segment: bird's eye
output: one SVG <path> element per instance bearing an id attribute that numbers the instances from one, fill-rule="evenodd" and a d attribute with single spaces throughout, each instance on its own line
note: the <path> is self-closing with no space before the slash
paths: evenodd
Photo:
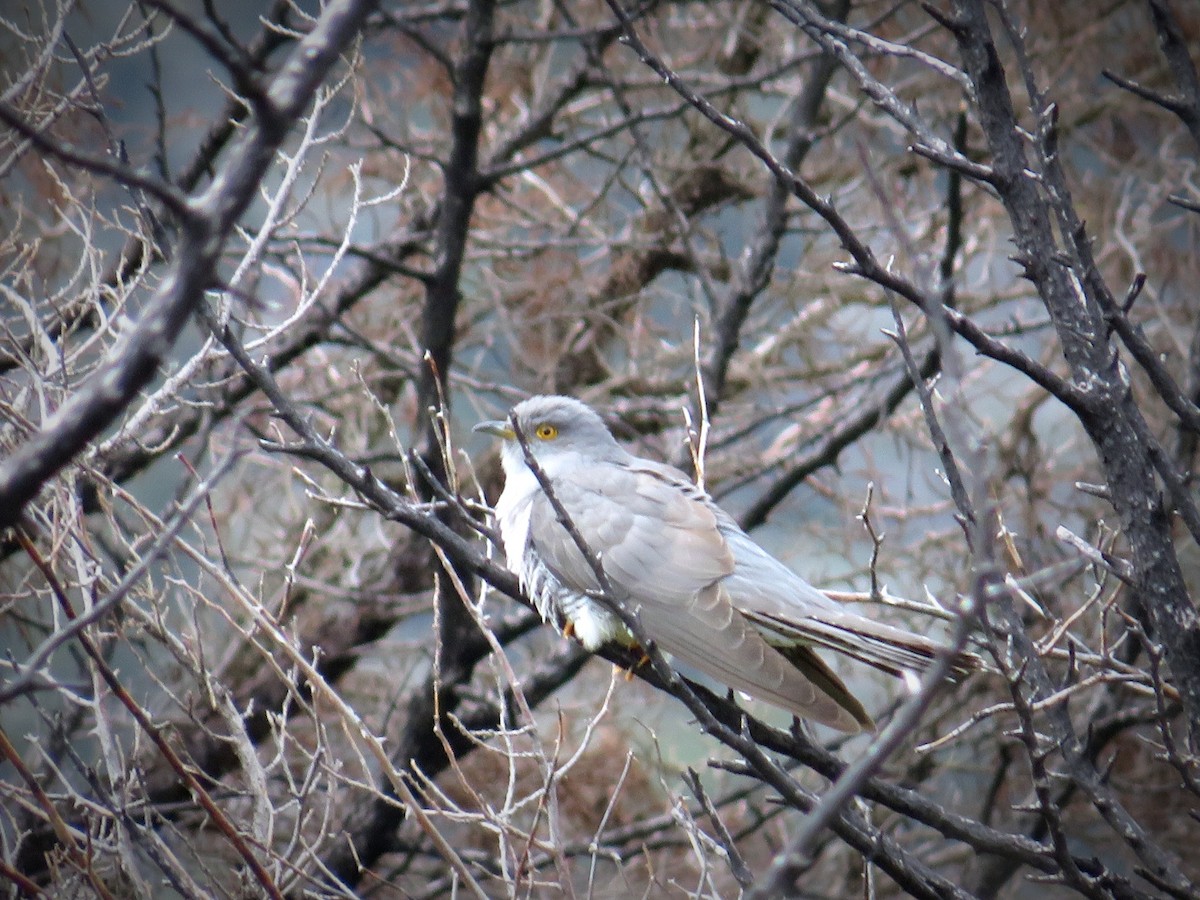
<path id="1" fill-rule="evenodd" d="M 547 423 L 543 423 L 537 427 L 535 433 L 538 438 L 542 440 L 551 440 L 558 436 L 558 430 L 554 425 Z"/>

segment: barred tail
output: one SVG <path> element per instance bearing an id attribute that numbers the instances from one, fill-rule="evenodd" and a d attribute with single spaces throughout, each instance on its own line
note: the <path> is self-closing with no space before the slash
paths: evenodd
<path id="1" fill-rule="evenodd" d="M 894 676 L 903 677 L 905 672 L 924 673 L 939 655 L 949 652 L 949 648 L 925 637 L 848 613 L 844 614 L 829 610 L 820 610 L 820 617 L 785 618 L 768 613 L 751 610 L 741 610 L 764 634 L 771 643 L 796 643 L 826 648 L 843 654 Z M 982 660 L 975 654 L 964 651 L 956 654 L 951 664 L 950 680 L 960 681 L 982 666 Z"/>

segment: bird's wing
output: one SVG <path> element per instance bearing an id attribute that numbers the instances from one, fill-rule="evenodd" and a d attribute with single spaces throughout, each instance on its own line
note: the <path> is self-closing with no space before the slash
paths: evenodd
<path id="1" fill-rule="evenodd" d="M 590 551 L 602 561 L 606 576 L 620 589 L 639 601 L 646 587 L 652 584 L 655 601 L 682 607 L 701 590 L 733 572 L 734 559 L 710 509 L 652 471 L 604 461 L 589 461 L 555 474 L 551 484 L 555 494 Z M 533 502 L 530 524 L 530 542 L 562 583 L 575 590 L 587 591 L 599 589 L 593 571 L 565 528 L 559 522 L 547 497 L 539 492 Z"/>
<path id="2" fill-rule="evenodd" d="M 734 569 L 735 559 L 718 526 L 718 513 L 703 494 L 662 466 L 590 461 L 555 474 L 552 489 L 581 537 L 600 562 L 609 581 L 633 603 L 646 633 L 659 648 L 736 689 L 816 721 L 850 732 L 872 727 L 869 716 L 842 685 L 820 681 L 820 688 L 772 647 L 730 603 L 722 582 Z M 580 592 L 598 589 L 594 573 L 542 493 L 533 502 L 530 527 L 531 547 L 564 585 Z"/>

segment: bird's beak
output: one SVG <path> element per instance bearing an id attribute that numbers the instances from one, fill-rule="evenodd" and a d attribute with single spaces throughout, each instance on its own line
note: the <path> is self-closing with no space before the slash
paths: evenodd
<path id="1" fill-rule="evenodd" d="M 481 432 L 493 435 L 506 440 L 511 440 L 515 438 L 515 433 L 507 421 L 495 420 L 482 421 L 472 427 L 473 432 Z"/>

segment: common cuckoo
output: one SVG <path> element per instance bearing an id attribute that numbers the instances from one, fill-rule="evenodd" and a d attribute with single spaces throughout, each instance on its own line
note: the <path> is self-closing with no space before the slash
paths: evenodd
<path id="1" fill-rule="evenodd" d="M 600 586 L 592 564 L 598 562 L 611 586 L 635 612 L 647 637 L 660 649 L 731 687 L 798 715 L 849 733 L 874 727 L 870 714 L 812 648 L 827 647 L 897 676 L 926 669 L 945 648 L 930 639 L 856 615 L 820 592 L 755 543 L 708 495 L 674 467 L 632 455 L 617 442 L 598 414 L 577 399 L 560 396 L 536 396 L 514 406 L 507 421 L 481 422 L 475 429 L 503 438 L 501 459 L 506 483 L 495 508 L 506 559 L 543 618 L 594 651 L 610 640 L 630 647 L 637 643 L 624 623 L 596 597 Z M 540 471 L 593 558 L 590 562 L 557 515 L 515 436 L 518 428 Z M 956 675 L 964 675 L 978 660 L 964 652 L 952 662 Z"/>

